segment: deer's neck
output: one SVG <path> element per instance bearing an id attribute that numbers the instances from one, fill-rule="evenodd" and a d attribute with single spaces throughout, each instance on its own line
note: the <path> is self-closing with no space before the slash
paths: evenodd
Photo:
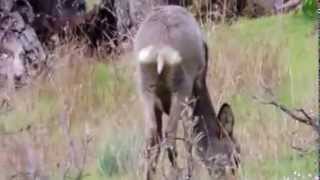
<path id="1" fill-rule="evenodd" d="M 195 135 L 200 133 L 204 136 L 203 137 L 199 143 L 199 145 L 206 149 L 211 145 L 212 139 L 216 136 L 218 129 L 215 110 L 210 99 L 210 97 L 206 83 L 201 87 L 195 88 L 195 95 L 197 99 L 194 111 L 194 116 L 199 118 L 198 124 L 195 127 Z"/>

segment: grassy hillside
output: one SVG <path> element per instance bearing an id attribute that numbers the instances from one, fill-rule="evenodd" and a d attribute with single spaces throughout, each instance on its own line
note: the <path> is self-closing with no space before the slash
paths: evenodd
<path id="1" fill-rule="evenodd" d="M 274 108 L 259 104 L 253 100 L 251 96 L 257 96 L 269 100 L 275 98 L 280 102 L 294 108 L 302 107 L 314 113 L 317 111 L 317 71 L 318 65 L 317 60 L 317 36 L 314 22 L 299 14 L 269 17 L 252 20 L 241 19 L 236 25 L 217 27 L 216 32 L 208 34 L 210 40 L 212 52 L 212 74 L 209 80 L 212 88 L 214 102 L 231 101 L 237 118 L 236 128 L 242 145 L 244 162 L 241 175 L 243 179 L 284 179 L 284 177 L 302 179 L 294 175 L 299 174 L 308 180 L 316 171 L 316 153 L 311 150 L 303 156 L 291 148 L 292 144 L 299 144 L 299 146 L 311 148 L 309 143 L 313 141 L 316 136 L 308 129 L 295 122 Z M 271 90 L 273 97 L 269 96 Z"/>
<path id="2" fill-rule="evenodd" d="M 33 170 L 52 179 L 60 179 L 65 176 L 74 179 L 81 177 L 87 180 L 107 179 L 118 180 L 141 179 L 141 161 L 143 137 L 143 124 L 142 113 L 135 88 L 133 56 L 129 53 L 116 59 L 95 59 L 85 57 L 81 48 L 71 43 L 56 49 L 53 58 L 55 62 L 54 71 L 48 78 L 35 83 L 33 87 L 22 89 L 12 100 L 14 109 L 0 115 L 0 158 L 0 180 L 14 175 Z M 222 25 L 204 28 L 210 48 L 210 61 L 208 81 L 211 95 L 216 109 L 225 101 L 232 105 L 236 118 L 235 132 L 241 145 L 242 153 L 240 175 L 241 179 L 311 179 L 316 173 L 316 155 L 314 142 L 316 135 L 310 128 L 295 122 L 277 109 L 255 101 L 251 96 L 257 96 L 267 99 L 275 98 L 280 102 L 294 108 L 302 107 L 312 113 L 317 112 L 317 37 L 314 23 L 299 14 L 292 14 L 283 16 L 267 17 L 253 20 L 243 19 L 232 25 Z M 302 147 L 306 152 L 302 153 L 291 147 Z"/>

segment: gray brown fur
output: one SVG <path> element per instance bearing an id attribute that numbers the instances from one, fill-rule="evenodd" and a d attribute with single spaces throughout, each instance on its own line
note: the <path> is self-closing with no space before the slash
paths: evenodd
<path id="1" fill-rule="evenodd" d="M 178 122 L 181 118 L 181 113 L 185 108 L 184 101 L 196 98 L 198 99 L 195 104 L 193 117 L 197 116 L 201 118 L 195 128 L 195 133 L 203 133 L 204 137 L 199 143 L 199 154 L 207 165 L 211 165 L 213 160 L 209 161 L 205 160 L 220 153 L 226 155 L 230 160 L 234 147 L 234 140 L 232 131 L 234 122 L 233 114 L 229 105 L 224 105 L 223 111 L 216 117 L 210 98 L 205 80 L 206 76 L 208 56 L 208 49 L 200 28 L 194 17 L 184 8 L 177 6 L 160 6 L 152 10 L 152 11 L 141 24 L 134 41 L 134 51 L 137 57 L 138 65 L 139 80 L 138 84 L 145 114 L 146 159 L 144 179 L 150 180 L 155 172 L 157 159 L 160 151 L 160 142 L 165 141 L 168 145 L 169 158 L 173 167 L 176 167 L 176 162 L 175 141 Z M 162 114 L 169 115 L 167 126 L 163 128 Z M 223 132 L 224 126 L 228 129 Z"/>

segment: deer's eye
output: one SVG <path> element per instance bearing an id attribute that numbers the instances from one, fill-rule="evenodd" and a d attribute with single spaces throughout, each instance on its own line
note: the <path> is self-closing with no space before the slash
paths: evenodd
<path id="1" fill-rule="evenodd" d="M 32 65 L 33 69 L 38 69 L 39 67 L 38 63 L 35 63 Z"/>

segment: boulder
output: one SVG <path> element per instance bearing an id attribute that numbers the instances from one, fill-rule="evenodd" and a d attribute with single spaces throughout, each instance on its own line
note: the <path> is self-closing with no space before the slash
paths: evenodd
<path id="1" fill-rule="evenodd" d="M 2 79 L 13 80 L 14 87 L 20 87 L 29 83 L 31 79 L 35 77 L 40 73 L 43 66 L 46 58 L 46 54 L 35 32 L 32 27 L 25 22 L 30 18 L 25 19 L 15 8 L 11 8 L 11 12 L 9 7 L 5 10 L 0 12 L 0 56 L 2 59 L 0 62 L 1 65 L 0 72 Z M 23 11 L 26 12 L 32 12 L 30 11 Z"/>

